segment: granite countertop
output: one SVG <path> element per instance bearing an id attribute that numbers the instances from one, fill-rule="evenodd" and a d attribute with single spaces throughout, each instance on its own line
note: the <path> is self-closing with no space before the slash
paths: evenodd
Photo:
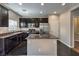
<path id="1" fill-rule="evenodd" d="M 25 39 L 59 39 L 59 38 L 53 35 L 47 34 L 31 34 Z"/>
<path id="2" fill-rule="evenodd" d="M 13 32 L 15 33 L 10 33 L 0 34 L 0 38 L 5 38 L 15 35 L 22 33 L 23 32 Z"/>

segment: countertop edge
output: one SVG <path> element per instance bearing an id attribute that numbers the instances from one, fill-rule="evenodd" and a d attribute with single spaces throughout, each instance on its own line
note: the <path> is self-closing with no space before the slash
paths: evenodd
<path id="1" fill-rule="evenodd" d="M 0 39 L 2 39 L 12 36 L 22 33 L 24 32 L 16 32 L 11 34 L 5 35 L 0 37 Z"/>
<path id="2" fill-rule="evenodd" d="M 38 34 L 36 34 L 32 34 L 30 35 L 26 38 L 24 38 L 28 40 L 29 39 L 59 39 L 59 38 L 54 36 L 52 37 L 47 37 L 49 38 L 45 37 L 47 38 L 43 37 L 39 37 L 41 36 L 36 37 L 34 36 Z M 49 34 L 48 33 L 48 35 L 49 35 Z"/>

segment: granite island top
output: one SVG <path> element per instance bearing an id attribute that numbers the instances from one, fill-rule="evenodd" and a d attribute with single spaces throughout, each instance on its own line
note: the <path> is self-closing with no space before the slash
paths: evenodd
<path id="1" fill-rule="evenodd" d="M 25 39 L 59 39 L 59 38 L 53 35 L 47 34 L 31 34 Z"/>

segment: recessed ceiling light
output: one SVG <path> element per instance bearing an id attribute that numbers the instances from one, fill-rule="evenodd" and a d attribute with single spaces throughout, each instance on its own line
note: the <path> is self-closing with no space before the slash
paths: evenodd
<path id="1" fill-rule="evenodd" d="M 45 3 L 41 3 L 42 7 L 44 4 Z"/>
<path id="2" fill-rule="evenodd" d="M 44 12 L 40 11 L 40 15 L 41 14 Z"/>
<path id="3" fill-rule="evenodd" d="M 29 12 L 25 9 L 23 9 L 23 13 L 27 13 Z"/>
<path id="4" fill-rule="evenodd" d="M 66 3 L 62 3 L 62 6 L 66 5 Z"/>
<path id="5" fill-rule="evenodd" d="M 22 5 L 22 3 L 19 3 L 19 5 Z"/>
<path id="6" fill-rule="evenodd" d="M 28 10 L 24 9 L 23 8 L 23 12 L 26 12 Z"/>
<path id="7" fill-rule="evenodd" d="M 58 12 L 54 11 L 53 13 L 56 14 Z"/>
<path id="8" fill-rule="evenodd" d="M 27 14 L 30 12 L 27 11 L 22 13 Z"/>

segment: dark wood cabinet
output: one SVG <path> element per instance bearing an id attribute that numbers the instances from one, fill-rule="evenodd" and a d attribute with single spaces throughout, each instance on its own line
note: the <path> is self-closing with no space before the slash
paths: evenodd
<path id="1" fill-rule="evenodd" d="M 0 8 L 0 27 L 1 25 L 1 21 L 2 15 L 1 12 L 2 14 L 1 9 L 1 5 Z"/>
<path id="2" fill-rule="evenodd" d="M 4 49 L 3 48 L 3 41 L 4 40 L 0 39 L 0 56 L 4 55 L 3 54 Z"/>
<path id="3" fill-rule="evenodd" d="M 22 28 L 28 27 L 29 22 L 30 23 L 33 23 L 34 24 L 33 28 L 34 27 L 38 28 L 40 25 L 40 23 L 48 23 L 48 18 L 20 18 L 19 21 L 19 27 Z"/>
<path id="4" fill-rule="evenodd" d="M 5 54 L 6 54 L 18 44 L 17 36 L 15 35 L 7 38 L 5 38 Z"/>
<path id="5" fill-rule="evenodd" d="M 34 25 L 34 27 L 38 28 L 39 27 L 39 23 L 40 19 L 38 18 L 34 18 L 35 27 Z"/>
<path id="6" fill-rule="evenodd" d="M 3 38 L 0 38 L 0 56 L 3 55 L 1 56 L 5 55 L 4 56 L 8 54 L 11 50 L 21 43 L 23 41 L 27 39 L 25 39 L 28 35 L 28 34 L 24 32 L 21 33 L 7 37 Z"/>
<path id="7" fill-rule="evenodd" d="M 4 7 L 0 5 L 0 27 L 8 27 L 8 9 L 7 9 Z"/>
<path id="8" fill-rule="evenodd" d="M 8 27 L 8 10 L 6 8 L 2 7 L 2 27 Z"/>
<path id="9" fill-rule="evenodd" d="M 25 33 L 20 34 L 22 35 L 21 39 L 22 37 L 22 41 L 26 41 L 26 39 L 29 35 L 30 34 L 23 32 Z"/>
<path id="10" fill-rule="evenodd" d="M 48 23 L 48 18 L 41 18 L 40 21 L 40 23 Z"/>
<path id="11" fill-rule="evenodd" d="M 37 18 L 20 18 L 19 21 L 19 27 L 22 28 L 28 27 L 28 24 L 31 23 L 32 24 L 33 22 L 34 26 L 35 27 L 39 27 L 39 19 Z"/>
<path id="12" fill-rule="evenodd" d="M 21 28 L 28 27 L 28 21 L 24 18 L 20 18 L 19 21 L 19 27 Z"/>

